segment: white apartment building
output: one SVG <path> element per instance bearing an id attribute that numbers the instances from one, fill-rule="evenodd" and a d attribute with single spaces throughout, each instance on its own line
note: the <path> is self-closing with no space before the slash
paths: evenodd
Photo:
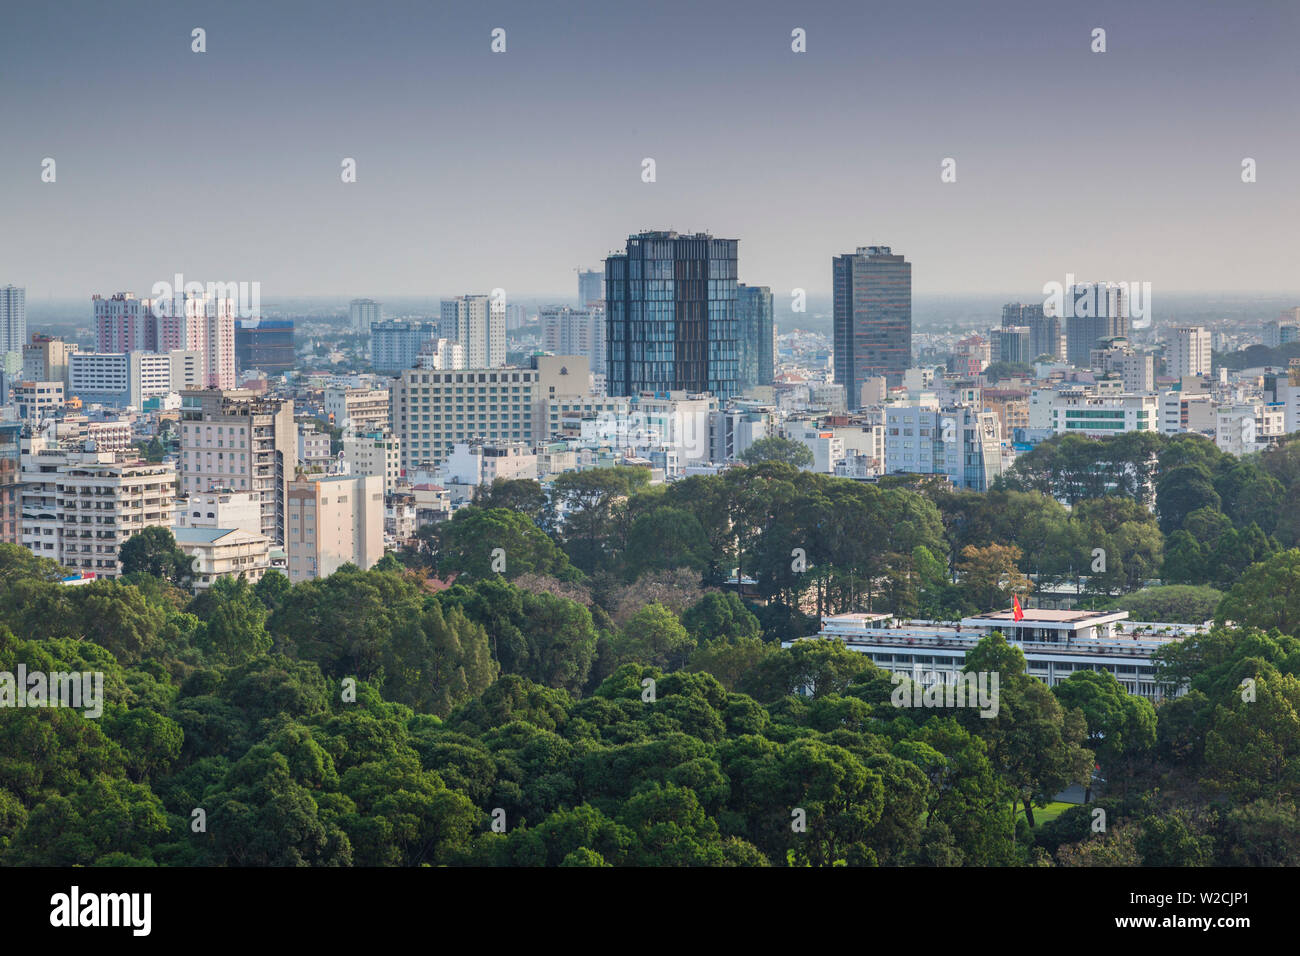
<path id="1" fill-rule="evenodd" d="M 182 391 L 181 425 L 180 492 L 187 496 L 217 489 L 256 493 L 262 510 L 262 531 L 276 546 L 284 543 L 287 484 L 294 474 L 297 451 L 297 433 L 292 401 L 269 400 L 248 389 L 208 390 Z"/>
<path id="2" fill-rule="evenodd" d="M 332 423 L 337 427 L 345 429 L 352 428 L 364 431 L 388 427 L 390 419 L 390 394 L 387 388 L 370 388 L 340 387 L 335 386 L 324 389 L 324 408 Z"/>
<path id="3" fill-rule="evenodd" d="M 262 578 L 270 567 L 270 542 L 264 535 L 242 529 L 190 527 L 175 529 L 174 534 L 178 547 L 192 558 L 193 589 L 196 593 L 210 588 L 217 579 L 224 576 L 242 577 L 253 585 Z"/>
<path id="4" fill-rule="evenodd" d="M 119 548 L 133 535 L 152 525 L 172 529 L 175 470 L 171 464 L 151 464 L 135 460 L 133 456 L 105 451 L 67 451 L 45 436 L 23 439 L 20 466 L 21 543 L 38 556 L 49 558 L 68 568 L 114 578 L 120 573 Z"/>
<path id="5" fill-rule="evenodd" d="M 349 304 L 349 322 L 353 333 L 361 335 L 369 335 L 372 324 L 382 321 L 382 314 L 381 303 L 368 299 L 353 299 Z"/>
<path id="6" fill-rule="evenodd" d="M 626 407 L 610 406 L 608 412 L 581 420 L 578 438 L 582 445 L 594 448 L 607 446 L 621 455 L 630 454 L 645 458 L 669 475 L 684 474 L 688 466 L 709 462 L 713 452 L 712 427 L 714 415 L 719 411 L 714 396 L 683 391 L 656 392 L 645 392 L 626 400 Z"/>
<path id="7" fill-rule="evenodd" d="M 544 441 L 580 438 L 585 427 L 596 421 L 626 419 L 629 414 L 630 400 L 622 397 L 611 398 L 593 393 L 576 395 L 566 395 L 548 398 L 538 403 L 534 433 L 535 439 Z"/>
<path id="8" fill-rule="evenodd" d="M 125 420 L 91 420 L 85 415 L 65 415 L 61 418 L 43 423 L 42 432 L 54 443 L 73 450 L 93 450 L 101 452 L 124 452 L 132 448 L 132 424 Z"/>
<path id="9" fill-rule="evenodd" d="M 813 463 L 804 469 L 826 474 L 834 474 L 836 465 L 845 459 L 844 439 L 837 437 L 833 429 L 816 427 L 806 423 L 790 423 L 785 430 L 785 437 L 803 444 L 812 453 Z"/>
<path id="10" fill-rule="evenodd" d="M 65 401 L 64 386 L 61 381 L 20 381 L 13 385 L 13 400 L 20 420 L 38 421 L 53 414 L 63 407 Z"/>
<path id="11" fill-rule="evenodd" d="M 237 492 L 226 489 L 192 494 L 187 497 L 178 498 L 175 504 L 175 528 L 220 529 L 238 529 L 260 533 L 262 509 L 258 494 L 250 492 Z"/>
<path id="12" fill-rule="evenodd" d="M 175 350 L 167 353 L 136 351 L 124 353 L 76 352 L 68 354 L 68 394 L 79 398 L 85 403 L 96 403 L 119 407 L 141 408 L 146 399 L 164 396 L 174 391 L 200 386 L 197 381 L 202 361 L 200 352 Z"/>
<path id="13" fill-rule="evenodd" d="M 710 416 L 711 446 L 710 459 L 714 462 L 724 462 L 738 460 L 753 443 L 774 434 L 773 414 L 774 408 L 768 405 L 733 399 L 727 408 L 713 411 Z"/>
<path id="14" fill-rule="evenodd" d="M 542 307 L 539 312 L 543 348 L 558 355 L 578 355 L 586 357 L 592 371 L 599 374 L 605 374 L 607 357 L 605 312 L 603 306 L 593 304 L 585 307 L 549 306 Z"/>
<path id="15" fill-rule="evenodd" d="M 847 399 L 845 385 L 838 383 L 816 383 L 809 383 L 809 404 L 818 408 L 825 408 L 830 415 L 844 415 L 847 411 Z"/>
<path id="16" fill-rule="evenodd" d="M 1210 393 L 1194 393 L 1172 390 L 1160 393 L 1160 430 L 1162 434 L 1171 435 L 1186 432 L 1195 432 L 1203 434 L 1214 433 L 1217 429 L 1217 412 Z"/>
<path id="17" fill-rule="evenodd" d="M 1058 434 L 1082 434 L 1089 437 L 1104 437 L 1130 431 L 1157 431 L 1160 427 L 1160 414 L 1159 401 L 1155 395 L 1094 395 L 1080 389 L 1058 391 L 1051 404 L 1051 428 Z"/>
<path id="18" fill-rule="evenodd" d="M 1155 368 L 1154 355 L 1150 352 L 1137 350 L 1124 344 L 1116 344 L 1109 347 L 1091 350 L 1091 368 L 1096 371 L 1120 376 L 1123 391 L 1129 393 L 1139 393 L 1151 391 L 1155 388 Z"/>
<path id="19" fill-rule="evenodd" d="M 477 442 L 467 444 L 457 442 L 443 466 L 448 483 L 471 485 L 490 485 L 497 479 L 510 480 L 523 479 L 538 480 L 538 457 L 527 443 L 520 442 L 502 443 L 498 444 Z"/>
<path id="20" fill-rule="evenodd" d="M 1284 434 L 1285 406 L 1280 404 L 1254 403 L 1220 405 L 1216 410 L 1215 437 L 1216 446 L 1223 452 L 1239 456 L 1261 451 Z"/>
<path id="21" fill-rule="evenodd" d="M 345 432 L 343 440 L 343 459 L 348 474 L 359 476 L 378 476 L 384 480 L 384 491 L 387 496 L 393 494 L 402 475 L 401 448 L 401 439 L 385 429 L 366 432 Z"/>
<path id="22" fill-rule="evenodd" d="M 1195 376 L 1207 376 L 1211 373 L 1212 363 L 1212 338 L 1210 332 L 1203 327 L 1182 327 L 1172 330 L 1172 336 L 1167 345 L 1166 359 L 1167 371 L 1171 377 Z"/>
<path id="23" fill-rule="evenodd" d="M 836 426 L 833 430 L 835 436 L 842 441 L 845 461 L 852 459 L 851 464 L 844 476 L 858 478 L 876 477 L 884 473 L 886 456 L 885 447 L 885 424 L 854 424 L 845 426 Z M 840 474 L 838 468 L 835 473 Z"/>
<path id="24" fill-rule="evenodd" d="M 310 470 L 314 469 L 327 470 L 333 459 L 331 452 L 332 443 L 330 434 L 321 431 L 313 424 L 299 425 L 297 458 L 299 467 Z"/>
<path id="25" fill-rule="evenodd" d="M 941 407 L 934 397 L 889 404 L 884 411 L 885 473 L 946 474 L 956 487 L 986 492 L 1002 468 L 1000 420 L 994 411 L 979 411 L 969 405 Z"/>
<path id="26" fill-rule="evenodd" d="M 367 570 L 383 557 L 384 507 L 383 479 L 377 476 L 328 476 L 292 481 L 288 488 L 288 524 L 286 548 L 290 581 L 294 583 L 331 574 L 344 564 L 350 563 Z"/>
<path id="27" fill-rule="evenodd" d="M 465 347 L 459 343 L 449 338 L 436 338 L 428 341 L 421 348 L 414 367 L 424 370 L 448 370 L 465 369 L 467 364 Z"/>
<path id="28" fill-rule="evenodd" d="M 485 295 L 465 295 L 441 301 L 441 318 L 445 324 L 455 323 L 457 341 L 464 347 L 466 365 L 470 368 L 499 368 L 506 364 L 505 298 Z"/>

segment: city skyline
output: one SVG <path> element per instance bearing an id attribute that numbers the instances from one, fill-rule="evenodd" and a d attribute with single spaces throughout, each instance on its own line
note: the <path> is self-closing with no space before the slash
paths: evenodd
<path id="1" fill-rule="evenodd" d="M 485 13 L 396 2 L 370 12 L 335 3 L 267 8 L 240 2 L 200 15 L 146 2 L 121 12 L 83 4 L 14 10 L 0 48 L 7 82 L 0 89 L 8 133 L 0 143 L 0 194 L 10 227 L 0 242 L 5 281 L 26 287 L 32 301 L 151 286 L 178 271 L 208 281 L 260 281 L 265 299 L 298 295 L 397 296 L 495 288 L 502 259 L 513 262 L 507 294 L 571 295 L 575 269 L 592 269 L 632 231 L 668 229 L 739 237 L 743 282 L 770 286 L 778 305 L 794 288 L 829 295 L 832 256 L 864 244 L 908 249 L 918 295 L 1034 290 L 1069 273 L 1147 282 L 1162 292 L 1296 291 L 1294 228 L 1300 197 L 1290 185 L 1300 138 L 1290 113 L 1298 85 L 1288 44 L 1300 15 L 1291 5 L 1098 4 L 1086 13 L 1009 1 L 982 9 L 939 3 L 869 12 L 843 2 L 804 8 L 668 4 L 656 18 L 595 4 L 573 6 L 571 17 L 512 3 Z M 102 70 L 103 50 L 144 51 L 169 81 L 160 85 L 141 72 Z M 633 50 L 652 51 L 653 96 L 630 99 L 625 67 Z M 602 137 L 575 134 L 574 116 L 611 110 L 621 119 Z M 1107 52 L 1089 50 L 1094 28 L 1107 29 Z M 340 163 L 356 160 L 357 182 L 341 183 Z M 1243 159 L 1258 162 L 1258 181 L 1242 183 Z M 792 52 L 791 30 L 806 30 L 806 53 Z M 490 52 L 494 28 L 506 30 L 506 52 Z M 956 182 L 941 182 L 942 161 L 956 159 Z M 193 28 L 205 29 L 205 53 L 191 52 Z M 56 181 L 41 182 L 43 159 L 56 160 Z M 655 159 L 656 181 L 642 182 L 644 158 Z M 493 149 L 459 148 L 476 135 Z M 687 95 L 707 78 L 709 97 Z"/>

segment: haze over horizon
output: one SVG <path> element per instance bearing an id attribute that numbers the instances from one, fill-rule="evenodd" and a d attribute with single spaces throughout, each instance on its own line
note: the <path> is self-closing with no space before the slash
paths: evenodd
<path id="1" fill-rule="evenodd" d="M 0 240 L 0 282 L 26 286 L 31 303 L 131 290 L 143 297 L 178 271 L 195 280 L 261 282 L 263 302 L 299 296 L 429 296 L 504 287 L 514 298 L 572 296 L 574 267 L 595 268 L 633 232 L 658 227 L 740 239 L 740 281 L 770 286 L 779 300 L 796 287 L 828 295 L 833 255 L 884 243 L 910 260 L 915 295 L 1029 294 L 1071 272 L 1082 278 L 1149 282 L 1160 292 L 1280 294 L 1300 289 L 1295 104 L 1300 87 L 1292 48 L 1300 7 L 1286 3 L 1098 3 L 1087 13 L 1016 0 L 985 6 L 936 1 L 874 10 L 844 1 L 801 6 L 670 1 L 643 10 L 596 3 L 438 7 L 417 3 L 228 3 L 199 14 L 149 0 L 125 9 L 85 2 L 14 8 L 0 42 L 0 200 L 8 226 Z M 1089 51 L 1092 28 L 1107 29 L 1107 53 Z M 357 183 L 339 181 L 344 157 L 357 160 Z M 807 30 L 807 53 L 790 51 L 792 28 Z M 1257 160 L 1258 182 L 1241 182 L 1242 158 Z M 42 158 L 57 160 L 57 182 L 40 181 Z M 191 53 L 191 29 L 205 28 L 207 52 Z M 491 30 L 507 30 L 506 53 L 491 53 Z M 955 158 L 957 182 L 940 182 L 940 163 Z M 641 182 L 642 158 L 656 159 L 656 182 Z"/>

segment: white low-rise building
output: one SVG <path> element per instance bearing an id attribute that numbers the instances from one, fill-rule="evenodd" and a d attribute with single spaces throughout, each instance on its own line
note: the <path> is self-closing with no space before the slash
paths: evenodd
<path id="1" fill-rule="evenodd" d="M 193 589 L 197 592 L 210 588 L 217 578 L 224 576 L 242 577 L 251 583 L 259 581 L 271 566 L 269 540 L 265 535 L 236 528 L 193 528 L 177 528 L 174 533 L 178 547 L 192 558 Z"/>
<path id="2" fill-rule="evenodd" d="M 455 484 L 476 485 L 491 485 L 495 480 L 538 479 L 538 457 L 529 446 L 521 442 L 493 443 L 472 442 L 455 444 L 443 467 L 446 481 Z"/>
<path id="3" fill-rule="evenodd" d="M 175 524 L 176 528 L 237 529 L 261 533 L 262 507 L 259 493 L 228 490 L 214 490 L 207 492 L 197 492 L 176 501 Z"/>
<path id="4" fill-rule="evenodd" d="M 1128 620 L 1129 612 L 1025 608 L 1019 622 L 1009 608 L 952 622 L 898 621 L 888 614 L 854 613 L 822 617 L 822 631 L 810 640 L 840 640 L 851 650 L 865 654 L 882 669 L 930 684 L 937 682 L 953 684 L 964 667 L 966 654 L 990 633 L 999 632 L 1025 655 L 1027 673 L 1053 687 L 1079 671 L 1096 670 L 1112 673 L 1128 692 L 1159 701 L 1167 690 L 1156 682 L 1153 654 L 1170 643 L 1206 630 L 1206 625 L 1136 624 Z"/>

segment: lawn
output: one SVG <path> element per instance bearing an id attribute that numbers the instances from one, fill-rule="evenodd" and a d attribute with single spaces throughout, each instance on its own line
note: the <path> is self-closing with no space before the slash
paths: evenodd
<path id="1" fill-rule="evenodd" d="M 1042 808 L 1034 806 L 1034 818 L 1036 826 L 1040 826 L 1055 819 L 1068 809 L 1077 804 L 1062 802 L 1053 802 Z M 1024 811 L 1021 807 L 1017 812 L 1017 821 L 1024 819 Z"/>

